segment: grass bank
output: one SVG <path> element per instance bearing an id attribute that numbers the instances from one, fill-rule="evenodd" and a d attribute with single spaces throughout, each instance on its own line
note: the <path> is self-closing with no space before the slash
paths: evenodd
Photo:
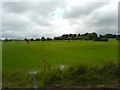
<path id="1" fill-rule="evenodd" d="M 110 62 L 106 63 L 102 64 L 104 65 L 98 65 L 90 66 L 83 64 L 77 64 L 66 67 L 65 65 L 65 67 L 61 69 L 61 67 L 54 65 L 49 66 L 49 63 L 47 66 L 46 71 L 45 73 L 43 69 L 39 69 L 39 72 L 33 74 L 29 74 L 29 71 L 19 71 L 12 73 L 8 75 L 4 75 L 3 73 L 3 87 L 6 88 L 35 88 L 35 84 L 38 88 L 67 88 L 65 87 L 74 88 L 85 88 L 98 87 L 96 88 L 102 87 L 117 88 L 118 81 L 120 73 L 120 68 L 117 64 Z"/>

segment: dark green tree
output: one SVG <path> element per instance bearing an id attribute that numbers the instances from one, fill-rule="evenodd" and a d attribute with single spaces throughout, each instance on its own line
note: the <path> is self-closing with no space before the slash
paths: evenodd
<path id="1" fill-rule="evenodd" d="M 79 32 L 78 37 L 80 37 L 80 33 Z"/>
<path id="2" fill-rule="evenodd" d="M 45 37 L 43 37 L 42 36 L 41 41 L 46 41 Z"/>
<path id="3" fill-rule="evenodd" d="M 48 37 L 47 40 L 47 41 L 51 41 L 53 39 Z"/>
<path id="4" fill-rule="evenodd" d="M 36 38 L 36 41 L 40 41 L 40 38 Z"/>
<path id="5" fill-rule="evenodd" d="M 33 37 L 32 39 L 31 37 L 30 41 L 34 41 Z"/>

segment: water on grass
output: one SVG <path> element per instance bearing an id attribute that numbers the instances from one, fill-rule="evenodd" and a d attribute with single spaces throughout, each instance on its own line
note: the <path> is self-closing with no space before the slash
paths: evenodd
<path id="1" fill-rule="evenodd" d="M 60 65 L 57 67 L 59 67 L 62 72 L 65 67 L 64 65 Z"/>
<path id="2" fill-rule="evenodd" d="M 31 74 L 36 74 L 40 72 L 38 71 L 32 71 L 27 73 Z"/>
<path id="3" fill-rule="evenodd" d="M 38 71 L 32 71 L 27 73 L 31 74 L 30 75 L 34 74 L 35 76 L 33 78 L 33 87 L 37 89 L 38 87 L 36 78 L 36 74 L 40 72 Z"/>

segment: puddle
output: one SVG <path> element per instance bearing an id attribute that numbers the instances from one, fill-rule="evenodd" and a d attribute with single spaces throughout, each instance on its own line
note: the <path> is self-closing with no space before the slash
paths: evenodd
<path id="1" fill-rule="evenodd" d="M 40 72 L 38 71 L 32 71 L 27 73 L 31 74 L 36 74 Z"/>
<path id="2" fill-rule="evenodd" d="M 61 71 L 66 67 L 64 65 L 60 65 L 57 67 L 59 67 Z"/>
<path id="3" fill-rule="evenodd" d="M 34 88 L 38 88 L 36 77 L 34 77 L 34 82 L 33 80 L 34 85 L 33 86 Z"/>
<path id="4" fill-rule="evenodd" d="M 38 90 L 37 87 L 38 89 L 38 84 L 36 83 L 38 83 L 36 79 L 36 74 L 39 73 L 39 69 L 38 71 L 34 71 L 28 72 L 28 74 L 33 75 L 34 73 L 33 82 L 33 87 L 36 89 L 34 90 Z"/>

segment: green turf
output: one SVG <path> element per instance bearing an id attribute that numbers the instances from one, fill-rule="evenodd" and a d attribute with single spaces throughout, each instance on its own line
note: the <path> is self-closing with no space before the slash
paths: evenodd
<path id="1" fill-rule="evenodd" d="M 90 64 L 88 65 L 96 64 L 100 64 L 106 62 L 112 61 L 116 63 L 117 63 L 118 55 L 118 45 L 117 40 L 113 39 L 109 39 L 109 41 L 108 42 L 88 41 L 80 40 L 72 41 L 68 42 L 67 40 L 65 41 L 34 41 L 29 43 L 31 44 L 28 44 L 24 41 L 20 41 L 4 42 L 2 44 L 2 64 L 4 73 L 21 70 L 30 70 L 34 69 L 43 68 L 43 56 L 46 56 L 47 62 L 47 63 L 52 64 L 62 64 L 69 65 L 79 63 Z"/>

